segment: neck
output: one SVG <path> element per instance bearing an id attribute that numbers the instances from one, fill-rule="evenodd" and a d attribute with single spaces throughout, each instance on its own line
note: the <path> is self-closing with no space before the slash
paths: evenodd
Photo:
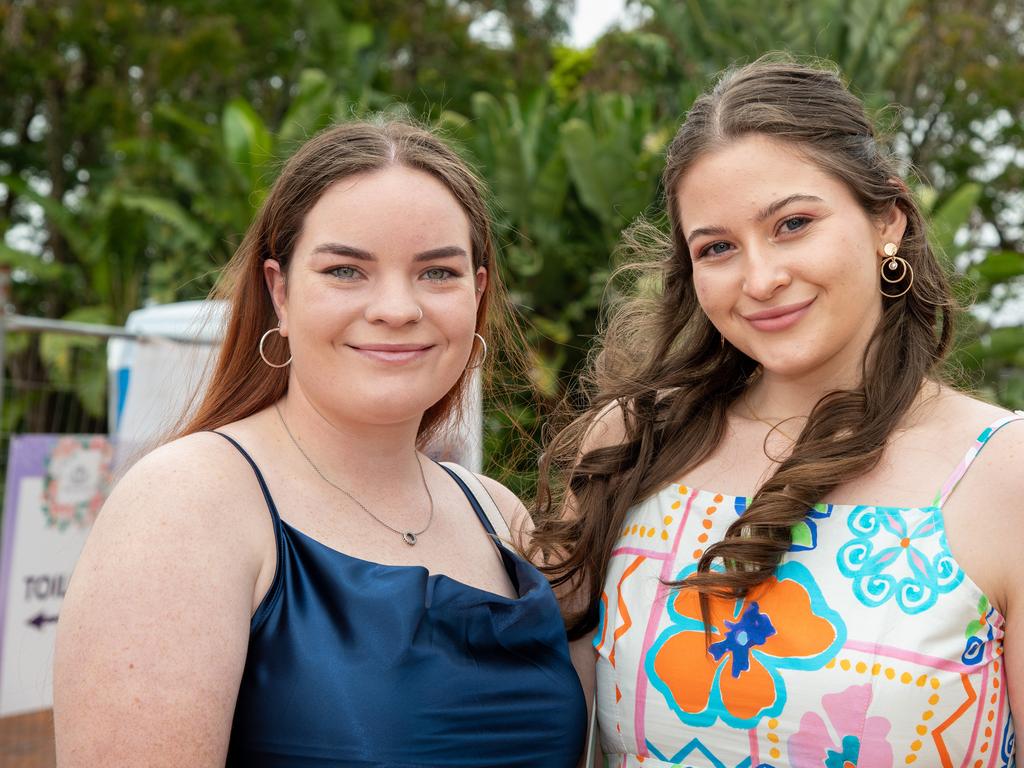
<path id="1" fill-rule="evenodd" d="M 357 423 L 342 418 L 310 400 L 297 383 L 292 381 L 288 392 L 277 404 L 281 417 L 292 435 L 308 458 L 304 460 L 287 435 L 283 436 L 289 450 L 295 451 L 298 461 L 311 461 L 319 471 L 336 482 L 349 483 L 355 488 L 375 482 L 383 475 L 399 483 L 405 481 L 420 483 L 419 466 L 416 451 L 418 420 L 384 425 Z"/>
<path id="2" fill-rule="evenodd" d="M 796 417 L 805 419 L 821 398 L 830 392 L 858 387 L 861 381 L 859 356 L 856 366 L 825 366 L 807 374 L 795 375 L 785 375 L 762 369 L 756 379 L 749 384 L 745 397 L 746 403 L 754 417 L 776 422 Z"/>

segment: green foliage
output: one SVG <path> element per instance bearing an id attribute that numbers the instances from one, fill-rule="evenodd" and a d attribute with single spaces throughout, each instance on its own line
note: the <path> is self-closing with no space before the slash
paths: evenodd
<path id="1" fill-rule="evenodd" d="M 0 129 L 0 264 L 11 268 L 14 306 L 29 314 L 117 323 L 146 300 L 164 302 L 203 296 L 235 248 L 282 162 L 297 145 L 329 123 L 382 110 L 403 110 L 439 127 L 477 167 L 491 189 L 503 272 L 527 322 L 534 382 L 549 401 L 561 396 L 590 344 L 621 229 L 657 205 L 665 149 L 688 105 L 721 68 L 776 50 L 831 60 L 886 121 L 894 147 L 923 177 L 917 193 L 931 217 L 933 243 L 952 268 L 960 271 L 980 307 L 962 328 L 956 360 L 991 395 L 1007 405 L 1024 406 L 1024 330 L 1005 319 L 1024 282 L 1024 232 L 1019 193 L 1024 177 L 1018 158 L 1024 141 L 1024 12 L 1014 4 L 940 0 L 795 0 L 769 10 L 754 0 L 640 0 L 650 17 L 638 30 L 613 29 L 590 48 L 578 51 L 563 44 L 567 0 L 532 2 L 353 0 L 268 0 L 257 13 L 239 0 L 150 4 L 116 0 L 38 3 L 1 4 Z M 102 347 L 94 341 L 8 336 L 10 364 L 40 360 L 52 382 L 75 387 L 85 413 L 103 412 Z M 516 472 L 526 488 L 535 458 L 514 452 L 514 425 L 536 434 L 543 417 L 526 399 L 508 413 L 489 416 L 486 448 L 494 470 Z M 5 405 L 4 423 L 13 428 L 28 410 L 18 399 Z M 471 33 L 485 13 L 499 33 Z"/>

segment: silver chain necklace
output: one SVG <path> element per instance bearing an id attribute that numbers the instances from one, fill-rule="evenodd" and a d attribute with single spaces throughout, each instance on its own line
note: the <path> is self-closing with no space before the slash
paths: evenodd
<path id="1" fill-rule="evenodd" d="M 434 512 L 434 502 L 427 483 L 421 461 L 417 453 L 416 458 L 422 481 L 429 500 L 429 515 L 425 526 L 420 531 L 403 531 L 395 528 L 377 516 L 346 489 L 327 478 L 305 452 L 289 428 L 277 403 L 275 401 L 274 406 L 280 421 L 288 436 L 299 452 L 316 473 L 328 484 L 341 492 L 364 511 L 370 517 L 386 528 L 400 535 L 407 545 L 414 546 L 417 542 L 417 537 L 425 532 L 431 525 Z"/>

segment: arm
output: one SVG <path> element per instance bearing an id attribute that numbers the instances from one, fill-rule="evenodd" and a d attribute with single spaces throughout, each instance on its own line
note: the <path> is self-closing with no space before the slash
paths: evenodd
<path id="1" fill-rule="evenodd" d="M 621 408 L 617 403 L 611 403 L 600 412 L 586 434 L 580 446 L 579 457 L 595 449 L 616 445 L 625 440 L 626 434 Z M 596 706 L 596 662 L 597 658 L 594 647 L 594 632 L 586 636 L 570 643 L 570 652 L 587 695 L 588 711 Z M 599 733 L 587 734 L 592 739 L 596 739 L 594 766 L 605 764 Z M 570 496 L 566 501 L 565 514 L 573 516 L 579 514 L 574 498 Z M 579 768 L 592 768 L 581 761 Z M 595 719 L 595 732 L 597 727 Z"/>
<path id="2" fill-rule="evenodd" d="M 527 510 L 518 497 L 504 486 L 496 481 L 483 475 L 477 475 L 481 482 L 494 501 L 508 525 L 514 541 L 525 547 L 534 526 L 533 522 Z M 591 638 L 587 637 L 569 643 L 570 659 L 580 680 L 587 704 L 588 716 L 593 703 L 595 684 L 595 656 Z M 582 757 L 579 768 L 589 768 L 583 765 Z"/>
<path id="3" fill-rule="evenodd" d="M 1019 422 L 1005 426 L 992 440 L 1004 439 L 1001 445 L 989 447 L 993 461 L 983 466 L 985 477 L 979 477 L 984 487 L 996 490 L 989 511 L 997 511 L 995 530 L 988 536 L 985 549 L 989 551 L 986 558 L 999 564 L 999 587 L 993 591 L 992 598 L 1005 617 L 1003 661 L 1007 678 L 1007 689 L 1011 712 L 1024 714 L 1024 585 L 1024 559 L 1020 555 L 1021 532 L 1024 527 L 1024 479 L 1019 471 L 1024 464 L 1024 424 Z M 965 480 L 974 478 L 969 474 Z"/>
<path id="4" fill-rule="evenodd" d="M 239 482 L 244 478 L 215 435 L 194 435 L 159 449 L 132 468 L 109 497 L 83 551 L 66 596 L 59 623 L 54 670 L 54 702 L 57 758 L 62 768 L 105 765 L 160 766 L 224 766 L 236 695 L 245 660 L 254 586 L 260 573 L 266 530 L 253 523 L 260 508 L 238 503 L 249 496 Z"/>
<path id="5" fill-rule="evenodd" d="M 501 484 L 483 476 L 478 476 L 507 521 L 515 540 L 525 546 L 533 528 L 533 521 L 519 499 Z M 614 402 L 602 411 L 591 426 L 580 449 L 580 455 L 600 447 L 617 444 L 625 439 L 625 430 L 621 410 Z M 570 657 L 578 676 L 585 695 L 589 717 L 595 704 L 594 699 L 596 684 L 596 659 L 592 634 L 569 643 Z M 564 511 L 566 515 L 576 515 L 577 511 L 572 498 L 568 498 Z M 555 590 L 560 600 L 564 602 L 567 598 L 564 590 Z M 597 764 L 603 764 L 599 741 L 597 751 Z M 582 755 L 579 768 L 587 768 Z"/>
<path id="6" fill-rule="evenodd" d="M 1010 594 L 1007 604 L 1004 645 L 1004 661 L 1007 678 L 1007 688 L 1011 712 L 1024 714 L 1024 596 L 1019 594 L 1019 587 Z M 1014 568 L 1017 572 L 1017 585 L 1024 583 L 1024 567 L 1021 567 L 1020 556 L 1014 558 Z"/>

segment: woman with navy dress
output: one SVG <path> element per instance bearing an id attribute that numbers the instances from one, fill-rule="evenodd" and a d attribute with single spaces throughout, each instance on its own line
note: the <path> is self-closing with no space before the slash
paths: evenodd
<path id="1" fill-rule="evenodd" d="M 218 294 L 230 300 L 230 315 L 217 366 L 203 397 L 181 434 L 139 461 L 114 489 L 85 547 L 66 597 L 55 657 L 55 723 L 60 766 L 390 766 L 537 766 L 571 768 L 580 760 L 586 725 L 585 697 L 570 661 L 558 604 L 545 579 L 503 540 L 529 534 L 529 517 L 516 497 L 502 485 L 456 466 L 434 463 L 419 451 L 459 413 L 475 369 L 487 364 L 509 318 L 480 184 L 456 154 L 426 130 L 395 121 L 349 123 L 311 138 L 287 163 L 219 283 Z"/>

